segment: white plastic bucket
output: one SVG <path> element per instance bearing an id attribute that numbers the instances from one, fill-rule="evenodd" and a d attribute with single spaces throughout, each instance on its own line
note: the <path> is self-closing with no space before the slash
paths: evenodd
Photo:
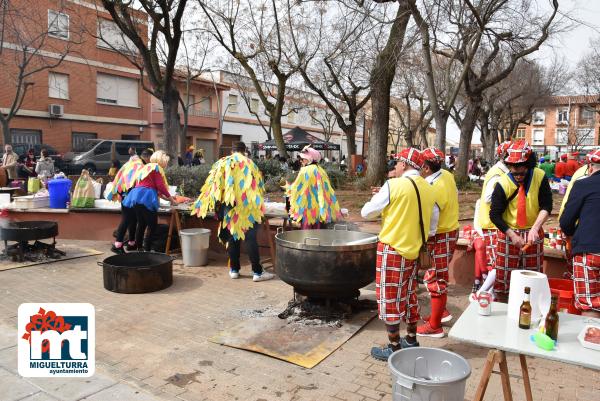
<path id="1" fill-rule="evenodd" d="M 388 365 L 391 371 L 393 379 L 393 392 L 392 397 L 393 401 L 464 401 L 466 381 L 472 372 L 468 360 L 457 354 L 443 349 L 420 347 L 400 349 L 393 353 L 388 360 Z"/>
<path id="2" fill-rule="evenodd" d="M 194 228 L 190 229 L 184 229 L 180 231 L 182 253 L 184 266 L 204 266 L 208 264 L 208 253 L 211 230 L 202 228 Z"/>

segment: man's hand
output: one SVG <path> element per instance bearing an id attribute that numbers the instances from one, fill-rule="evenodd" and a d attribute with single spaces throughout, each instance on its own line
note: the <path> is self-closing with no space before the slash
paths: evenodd
<path id="1" fill-rule="evenodd" d="M 539 229 L 537 229 L 534 227 L 531 228 L 527 236 L 527 242 L 530 243 L 534 243 L 539 240 Z"/>
<path id="2" fill-rule="evenodd" d="M 509 229 L 507 232 L 507 235 L 510 239 L 513 245 L 519 247 L 517 248 L 521 248 L 526 244 L 526 240 L 524 239 L 513 231 Z"/>

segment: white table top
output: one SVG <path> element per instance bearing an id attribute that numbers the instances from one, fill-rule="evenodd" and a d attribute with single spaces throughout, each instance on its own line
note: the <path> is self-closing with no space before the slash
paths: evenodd
<path id="1" fill-rule="evenodd" d="M 581 346 L 577 337 L 587 321 L 600 325 L 600 319 L 596 319 L 563 313 L 559 313 L 559 322 L 558 345 L 553 351 L 547 351 L 539 348 L 530 339 L 530 335 L 535 333 L 535 329 L 525 330 L 518 328 L 518 322 L 507 318 L 507 305 L 500 303 L 492 303 L 492 316 L 483 316 L 478 314 L 478 303 L 471 303 L 449 332 L 449 337 L 465 342 L 485 347 L 573 364 L 593 369 L 600 370 L 600 352 Z"/>

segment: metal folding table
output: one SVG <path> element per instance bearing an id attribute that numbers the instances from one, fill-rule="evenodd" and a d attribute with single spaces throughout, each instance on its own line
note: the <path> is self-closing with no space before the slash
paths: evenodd
<path id="1" fill-rule="evenodd" d="M 494 365 L 498 362 L 505 401 L 512 401 L 512 395 L 506 358 L 506 352 L 515 353 L 519 355 L 520 362 L 527 401 L 533 400 L 526 360 L 526 356 L 532 356 L 576 365 L 593 369 L 600 370 L 600 352 L 583 347 L 576 338 L 587 322 L 593 322 L 600 326 L 600 319 L 596 319 L 563 313 L 559 313 L 559 322 L 558 345 L 553 351 L 546 351 L 536 346 L 529 338 L 538 329 L 523 330 L 518 327 L 518 322 L 507 317 L 507 304 L 494 302 L 492 306 L 492 316 L 483 316 L 478 314 L 478 303 L 471 303 L 449 332 L 449 337 L 457 340 L 492 349 L 488 353 L 474 401 L 479 401 L 483 399 Z"/>

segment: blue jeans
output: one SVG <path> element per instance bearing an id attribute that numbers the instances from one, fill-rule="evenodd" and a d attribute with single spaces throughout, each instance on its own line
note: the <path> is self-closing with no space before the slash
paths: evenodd
<path id="1" fill-rule="evenodd" d="M 251 263 L 253 272 L 256 274 L 262 274 L 263 270 L 262 266 L 260 263 L 260 258 L 257 240 L 258 223 L 255 223 L 253 227 L 246 231 L 244 240 L 249 258 Z M 229 236 L 227 251 L 228 253 L 230 270 L 239 272 L 240 266 L 241 240 L 234 240 L 232 236 Z"/>

